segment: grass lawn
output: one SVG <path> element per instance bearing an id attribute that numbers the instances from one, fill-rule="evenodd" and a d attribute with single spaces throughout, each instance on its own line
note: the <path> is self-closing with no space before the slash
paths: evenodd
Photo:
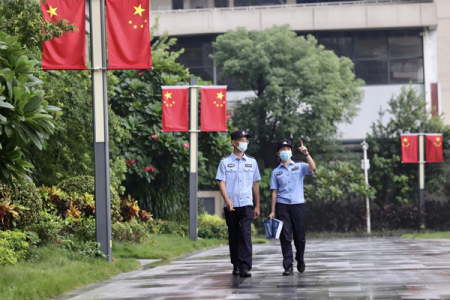
<path id="1" fill-rule="evenodd" d="M 135 259 L 116 259 L 113 263 L 109 263 L 103 260 L 88 258 L 81 254 L 75 254 L 56 246 L 44 246 L 33 251 L 32 260 L 28 261 L 19 262 L 14 265 L 0 266 L 0 297 L 2 300 L 11 299 L 47 299 L 77 288 L 83 286 L 99 281 L 108 279 L 116 275 L 133 270 L 139 269 L 140 265 Z"/>
<path id="2" fill-rule="evenodd" d="M 128 242 L 113 242 L 113 257 L 120 258 L 154 259 L 161 259 L 166 260 L 175 257 L 188 254 L 199 250 L 203 250 L 212 247 L 223 246 L 228 244 L 228 240 L 212 239 L 200 239 L 196 242 L 190 240 L 189 237 L 181 237 L 176 235 L 166 234 L 161 235 L 151 235 L 150 237 L 155 243 L 150 242 L 141 244 L 136 244 Z M 261 238 L 253 238 L 253 243 L 256 244 L 269 242 L 265 239 Z"/>
<path id="3" fill-rule="evenodd" d="M 155 241 L 154 243 L 150 242 L 141 244 L 137 244 L 128 242 L 113 242 L 113 257 L 118 258 L 154 259 L 167 259 L 183 255 L 211 247 L 227 245 L 227 240 L 211 239 L 200 239 L 196 242 L 190 240 L 189 237 L 182 237 L 170 234 L 160 234 L 158 235 L 150 235 L 150 238 Z"/>
<path id="4" fill-rule="evenodd" d="M 172 258 L 211 247 L 227 245 L 227 240 L 209 239 L 199 239 L 197 243 L 192 241 L 187 237 L 181 237 L 174 235 L 152 235 L 151 237 L 156 243 L 136 244 L 122 242 L 113 242 L 113 262 L 109 263 L 101 259 L 94 259 L 65 250 L 56 245 L 46 246 L 33 250 L 30 260 L 18 262 L 14 265 L 0 266 L 0 300 L 33 299 L 46 299 L 60 295 L 74 289 L 100 281 L 109 279 L 121 273 L 132 271 L 141 268 L 135 258 L 154 259 L 164 259 L 160 264 L 167 263 Z M 262 239 L 255 239 L 254 243 L 266 242 Z"/>
<path id="5" fill-rule="evenodd" d="M 422 233 L 410 234 L 406 234 L 402 235 L 402 238 L 407 239 L 431 239 L 446 238 L 450 238 L 450 231 L 446 231 L 448 232 L 436 232 L 428 233 L 430 232 Z"/>

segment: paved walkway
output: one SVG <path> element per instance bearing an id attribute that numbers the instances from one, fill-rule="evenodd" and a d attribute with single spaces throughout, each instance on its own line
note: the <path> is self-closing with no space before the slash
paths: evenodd
<path id="1" fill-rule="evenodd" d="M 305 260 L 307 269 L 302 275 L 295 270 L 294 276 L 282 277 L 282 258 L 280 246 L 274 241 L 270 244 L 254 245 L 252 278 L 243 278 L 231 275 L 231 266 L 228 256 L 228 246 L 202 251 L 180 260 L 163 266 L 135 271 L 66 295 L 64 299 L 198 299 L 450 299 L 450 239 L 420 240 L 404 240 L 397 238 L 356 238 L 352 239 L 313 239 L 307 240 Z"/>

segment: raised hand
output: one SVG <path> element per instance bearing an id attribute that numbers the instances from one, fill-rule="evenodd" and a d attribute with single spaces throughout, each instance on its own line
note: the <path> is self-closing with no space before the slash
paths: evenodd
<path id="1" fill-rule="evenodd" d="M 301 142 L 301 147 L 299 147 L 299 149 L 302 153 L 306 155 L 307 153 L 308 155 L 308 151 L 306 147 L 304 146 L 302 140 Z"/>

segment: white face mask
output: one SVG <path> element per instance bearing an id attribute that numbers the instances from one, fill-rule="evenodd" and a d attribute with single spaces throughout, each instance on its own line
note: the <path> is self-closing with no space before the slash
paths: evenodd
<path id="1" fill-rule="evenodd" d="M 240 150 L 238 151 L 245 152 L 247 150 L 248 144 L 249 143 L 243 142 L 239 142 L 239 146 L 237 148 Z"/>
<path id="2" fill-rule="evenodd" d="M 284 161 L 288 161 L 292 156 L 292 151 L 288 150 L 283 150 L 285 151 L 280 152 L 280 158 Z"/>

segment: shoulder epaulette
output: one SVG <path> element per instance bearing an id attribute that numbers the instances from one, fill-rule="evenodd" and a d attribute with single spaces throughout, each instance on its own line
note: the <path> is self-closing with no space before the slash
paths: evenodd
<path id="1" fill-rule="evenodd" d="M 224 157 L 220 160 L 223 160 L 231 156 L 231 153 L 230 155 Z"/>
<path id="2" fill-rule="evenodd" d="M 308 164 L 302 161 L 293 161 L 296 163 L 306 164 Z"/>
<path id="3" fill-rule="evenodd" d="M 245 154 L 247 157 L 257 160 L 255 158 L 249 155 Z"/>

